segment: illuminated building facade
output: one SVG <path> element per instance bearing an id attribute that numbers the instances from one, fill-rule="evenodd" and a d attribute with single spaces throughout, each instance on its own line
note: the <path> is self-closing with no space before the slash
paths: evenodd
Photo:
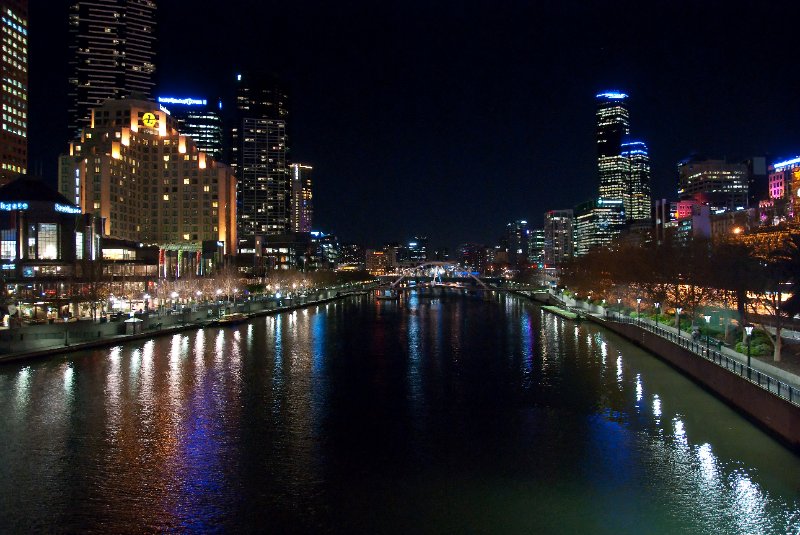
<path id="1" fill-rule="evenodd" d="M 365 258 L 366 269 L 369 274 L 375 276 L 381 276 L 385 275 L 391 271 L 391 263 L 386 252 L 381 250 L 366 249 Z"/>
<path id="2" fill-rule="evenodd" d="M 197 148 L 192 139 L 180 134 L 175 120 L 155 103 L 131 99 L 110 100 L 92 111 L 90 127 L 83 129 L 80 139 L 70 144 L 70 154 L 60 158 L 59 192 L 86 211 L 102 218 L 104 236 L 160 245 L 163 257 L 169 252 L 178 262 L 168 262 L 180 271 L 188 263 L 201 272 L 203 247 L 210 244 L 222 249 L 222 254 L 234 254 L 236 245 L 236 182 L 230 167 L 218 162 Z M 161 276 L 166 276 L 168 259 L 163 258 L 164 271 Z"/>
<path id="3" fill-rule="evenodd" d="M 17 176 L 27 173 L 28 100 L 28 29 L 27 0 L 0 0 L 0 43 L 2 47 L 2 60 L 0 64 L 0 77 L 2 81 L 0 88 L 0 101 L 2 105 L 2 117 L 0 133 L 0 185 L 7 183 Z"/>
<path id="4" fill-rule="evenodd" d="M 587 253 L 592 249 L 598 247 L 608 247 L 620 233 L 625 224 L 625 212 L 622 200 L 606 200 L 600 199 L 596 201 L 589 201 L 577 206 L 574 211 L 574 256 L 581 256 Z"/>
<path id="5" fill-rule="evenodd" d="M 628 95 L 617 91 L 610 91 L 596 95 L 597 103 L 597 144 L 599 183 L 599 198 L 606 200 L 624 200 L 628 194 L 628 189 L 626 181 L 628 166 L 626 157 L 622 154 L 623 150 L 622 146 L 630 132 L 630 117 L 627 105 Z"/>
<path id="6" fill-rule="evenodd" d="M 38 181 L 25 177 L 13 181 L 0 188 L 0 239 L 0 255 L 2 276 L 5 281 L 42 282 L 51 279 L 62 279 L 74 275 L 74 262 L 83 258 L 84 249 L 79 215 L 81 211 L 66 198 Z"/>
<path id="7" fill-rule="evenodd" d="M 209 155 L 217 161 L 223 161 L 224 147 L 224 129 L 221 111 L 221 100 L 212 105 L 206 98 L 180 97 L 169 97 L 161 96 L 157 98 L 158 103 L 166 107 L 176 121 L 180 132 L 193 140 L 199 150 Z"/>
<path id="8" fill-rule="evenodd" d="M 150 98 L 154 84 L 155 58 L 156 1 L 152 0 L 80 0 L 72 3 L 69 13 L 70 48 L 69 107 L 69 138 L 77 138 L 81 130 L 89 126 L 91 109 L 109 99 L 116 99 L 135 94 L 141 98 Z"/>
<path id="9" fill-rule="evenodd" d="M 424 236 L 415 236 L 409 241 L 406 253 L 408 260 L 413 266 L 417 266 L 429 260 L 429 238 Z"/>
<path id="10" fill-rule="evenodd" d="M 529 263 L 530 243 L 530 238 L 531 230 L 526 220 L 518 220 L 507 224 L 505 239 L 507 244 L 508 262 L 513 265 L 523 265 Z"/>
<path id="11" fill-rule="evenodd" d="M 485 274 L 487 267 L 487 249 L 484 245 L 472 243 L 465 243 L 459 247 L 459 263 L 467 270 L 473 273 Z"/>
<path id="12" fill-rule="evenodd" d="M 623 199 L 625 206 L 626 220 L 632 222 L 648 222 L 652 219 L 651 210 L 651 180 L 650 161 L 647 147 L 643 141 L 628 141 L 622 143 L 621 152 L 626 168 L 626 189 Z"/>
<path id="13" fill-rule="evenodd" d="M 544 264 L 550 266 L 561 265 L 573 256 L 573 223 L 574 213 L 572 209 L 564 209 L 562 210 L 552 210 L 545 213 L 544 218 Z"/>
<path id="14" fill-rule="evenodd" d="M 238 231 L 240 236 L 285 234 L 291 231 L 292 221 L 292 183 L 289 169 L 287 124 L 288 116 L 288 94 L 278 81 L 269 77 L 255 77 L 239 74 L 237 79 L 235 119 L 231 129 L 231 162 L 238 180 L 237 200 L 238 204 Z"/>
<path id="15" fill-rule="evenodd" d="M 791 159 L 777 162 L 770 166 L 768 172 L 768 193 L 769 199 L 761 205 L 762 221 L 768 224 L 776 225 L 787 220 L 794 220 L 797 214 L 800 214 L 798 203 L 800 203 L 800 156 Z"/>
<path id="16" fill-rule="evenodd" d="M 338 269 L 344 271 L 361 271 L 365 269 L 365 250 L 361 245 L 353 243 L 347 243 L 340 246 L 340 259 Z"/>
<path id="17" fill-rule="evenodd" d="M 720 213 L 726 211 L 745 210 L 748 206 L 748 191 L 749 177 L 748 168 L 745 163 L 729 163 L 724 160 L 715 160 L 699 157 L 691 157 L 679 163 L 678 168 L 679 181 L 678 190 L 680 200 L 694 200 L 709 207 L 712 213 Z"/>
<path id="18" fill-rule="evenodd" d="M 291 181 L 292 186 L 291 217 L 291 227 L 294 232 L 310 232 L 312 227 L 313 213 L 313 201 L 312 182 L 311 175 L 312 167 L 308 165 L 295 163 L 290 165 Z"/>

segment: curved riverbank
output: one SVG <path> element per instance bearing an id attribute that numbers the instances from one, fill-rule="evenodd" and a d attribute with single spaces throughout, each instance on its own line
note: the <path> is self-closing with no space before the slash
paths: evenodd
<path id="1" fill-rule="evenodd" d="M 55 331 L 54 327 L 63 325 L 69 328 L 78 324 L 72 323 L 48 325 L 50 331 L 56 332 L 33 333 L 33 336 L 45 336 L 57 334 L 65 343 L 0 354 L 0 364 L 23 360 L 45 358 L 88 349 L 111 346 L 125 342 L 158 337 L 189 330 L 201 329 L 211 325 L 212 321 L 208 317 L 209 311 L 231 308 L 228 304 L 205 307 L 201 310 L 189 311 L 179 316 L 162 316 L 154 315 L 146 317 L 142 324 L 142 331 L 129 334 L 107 334 L 110 329 L 119 330 L 124 328 L 124 323 L 106 323 L 102 324 L 92 323 L 85 327 L 91 328 L 91 334 L 97 333 L 97 337 L 87 341 L 69 343 L 71 336 L 67 330 Z M 291 304 L 271 307 L 267 307 L 268 301 L 246 302 L 233 306 L 233 310 L 244 312 L 251 318 L 275 314 L 322 304 L 360 294 L 370 289 L 370 284 L 361 288 L 344 291 L 329 290 L 324 297 L 311 300 L 295 299 Z M 20 338 L 21 343 L 26 335 L 30 337 L 32 333 L 7 331 Z M 178 323 L 164 326 L 164 320 L 170 320 Z M 206 319 L 195 317 L 202 313 L 206 314 Z M 262 307 L 253 310 L 254 305 Z M 186 319 L 194 316 L 195 320 Z"/>

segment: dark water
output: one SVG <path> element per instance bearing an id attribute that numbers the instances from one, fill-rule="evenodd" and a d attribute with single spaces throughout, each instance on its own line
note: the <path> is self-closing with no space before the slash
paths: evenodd
<path id="1" fill-rule="evenodd" d="M 589 324 L 578 325 L 556 318 L 517 298 L 498 297 L 490 302 L 452 295 L 391 304 L 361 298 L 257 320 L 238 327 L 190 332 L 45 361 L 0 367 L 0 532 L 100 532 L 104 533 L 214 531 L 396 533 L 800 533 L 800 459 L 654 357 Z"/>

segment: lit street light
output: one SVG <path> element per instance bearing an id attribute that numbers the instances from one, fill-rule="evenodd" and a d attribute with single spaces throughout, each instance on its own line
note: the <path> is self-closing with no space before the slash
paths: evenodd
<path id="1" fill-rule="evenodd" d="M 656 302 L 654 303 L 656 310 L 656 325 L 658 325 L 659 321 L 660 311 L 660 307 L 661 303 L 660 302 Z"/>
<path id="2" fill-rule="evenodd" d="M 640 314 L 640 304 L 642 299 L 640 297 L 636 299 L 637 305 L 637 322 L 640 326 L 641 325 Z"/>
<path id="3" fill-rule="evenodd" d="M 677 307 L 676 310 L 676 321 L 678 332 L 678 336 L 680 339 L 681 333 L 680 328 L 681 330 L 680 321 L 680 315 L 682 311 L 682 307 Z"/>
<path id="4" fill-rule="evenodd" d="M 704 315 L 704 317 L 706 324 L 706 337 L 707 341 L 706 350 L 706 354 L 708 357 L 710 348 L 709 345 L 709 328 L 711 317 L 710 315 Z"/>
<path id="5" fill-rule="evenodd" d="M 618 320 L 621 321 L 621 298 L 619 298 L 617 299 L 618 303 Z"/>
<path id="6" fill-rule="evenodd" d="M 751 337 L 753 329 L 754 328 L 752 324 L 746 324 L 744 327 L 747 337 L 747 357 L 748 375 L 748 379 L 752 378 L 751 377 Z"/>

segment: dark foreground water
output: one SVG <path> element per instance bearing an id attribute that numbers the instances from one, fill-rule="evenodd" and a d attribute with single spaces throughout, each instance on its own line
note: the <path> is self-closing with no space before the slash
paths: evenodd
<path id="1" fill-rule="evenodd" d="M 518 298 L 498 297 L 490 301 L 452 295 L 437 299 L 414 297 L 398 304 L 360 298 L 256 320 L 234 328 L 201 330 L 28 364 L 0 366 L 0 532 L 95 532 L 99 533 L 217 531 L 378 533 L 800 533 L 800 459 L 657 359 L 594 326 L 563 321 Z"/>

